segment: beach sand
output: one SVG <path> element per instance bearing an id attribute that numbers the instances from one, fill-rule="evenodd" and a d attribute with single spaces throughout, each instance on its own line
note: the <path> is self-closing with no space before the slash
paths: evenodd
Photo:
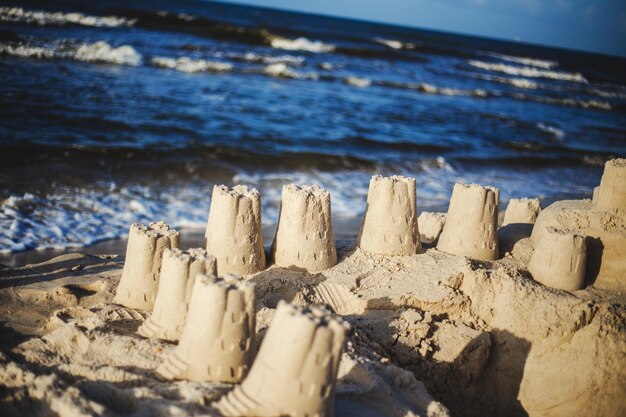
<path id="1" fill-rule="evenodd" d="M 336 397 L 336 416 L 397 416 L 572 415 L 583 409 L 592 415 L 616 416 L 625 414 L 626 368 L 626 294 L 591 287 L 571 293 L 548 288 L 531 279 L 524 261 L 510 254 L 495 262 L 480 262 L 430 249 L 421 254 L 402 257 L 370 255 L 355 247 L 354 241 L 337 241 L 338 264 L 318 274 L 272 267 L 248 278 L 257 288 L 256 318 L 258 334 L 262 337 L 280 299 L 299 305 L 326 304 L 352 325 L 340 364 Z M 46 262 L 2 270 L 0 284 L 1 355 L 0 360 L 1 411 L 4 416 L 41 415 L 79 416 L 86 415 L 220 415 L 210 406 L 233 386 L 229 384 L 163 380 L 155 371 L 176 344 L 140 337 L 136 331 L 149 314 L 111 304 L 124 261 L 121 255 L 89 255 L 76 253 L 60 256 Z"/>

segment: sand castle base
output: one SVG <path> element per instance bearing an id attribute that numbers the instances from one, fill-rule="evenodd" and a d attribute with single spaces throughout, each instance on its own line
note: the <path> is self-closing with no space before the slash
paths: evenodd
<path id="1" fill-rule="evenodd" d="M 317 308 L 304 309 L 298 308 L 281 301 L 278 305 L 275 315 L 248 376 L 242 383 L 218 402 L 217 407 L 224 416 L 255 416 L 262 417 L 279 416 L 302 417 L 331 417 L 334 411 L 334 392 L 338 367 L 347 327 L 343 322 L 330 316 L 327 311 Z"/>
<path id="2" fill-rule="evenodd" d="M 298 186 L 291 184 L 283 187 L 280 213 L 275 237 L 272 248 L 272 252 L 275 265 L 285 268 L 300 269 L 310 272 L 318 272 L 329 268 L 335 265 L 337 261 L 337 255 L 332 226 L 330 194 L 316 185 L 310 186 Z"/>
<path id="3" fill-rule="evenodd" d="M 394 256 L 415 254 L 421 251 L 420 237 L 418 228 L 416 208 L 416 190 L 415 179 L 399 176 L 384 177 L 376 175 L 371 178 L 367 200 L 367 206 L 361 230 L 356 243 L 361 249 L 371 253 Z"/>
<path id="4" fill-rule="evenodd" d="M 480 260 L 493 260 L 498 259 L 499 253 L 497 233 L 497 226 L 499 191 L 492 187 L 483 187 L 479 185 L 457 183 L 454 187 L 445 224 L 437 245 L 437 249 L 451 254 L 463 256 Z"/>
<path id="5" fill-rule="evenodd" d="M 531 238 L 535 248 L 542 239 L 544 231 L 550 227 L 565 230 L 576 230 L 587 236 L 587 258 L 586 281 L 598 288 L 626 290 L 626 239 L 626 209 L 602 210 L 596 209 L 590 200 L 566 200 L 557 202 L 544 209 L 538 217 L 532 232 Z"/>
<path id="6" fill-rule="evenodd" d="M 266 266 L 266 262 L 262 235 L 261 200 L 259 192 L 255 189 L 250 189 L 246 186 L 238 185 L 230 189 L 224 185 L 214 186 L 206 233 L 206 251 L 217 258 L 217 267 L 219 275 L 230 274 L 248 275 L 262 271 Z"/>
<path id="7" fill-rule="evenodd" d="M 138 329 L 138 333 L 145 337 L 156 338 L 173 341 L 179 340 L 187 313 L 193 284 L 198 273 L 207 274 L 216 274 L 216 259 L 208 254 L 203 250 L 198 248 L 185 251 L 174 249 L 168 249 L 164 251 L 158 291 L 152 314 Z"/>
<path id="8" fill-rule="evenodd" d="M 538 198 L 519 198 L 517 199 L 511 199 L 505 211 L 502 226 L 510 224 L 534 224 L 541 210 L 540 201 Z"/>
<path id="9" fill-rule="evenodd" d="M 584 284 L 586 260 L 586 239 L 584 235 L 576 232 L 565 231 L 548 227 L 543 232 L 529 263 L 528 268 L 535 280 L 547 286 L 568 291 L 575 291 L 583 288 Z"/>
<path id="10" fill-rule="evenodd" d="M 254 284 L 241 280 L 235 276 L 225 276 L 223 280 L 213 276 L 198 274 L 192 293 L 189 310 L 179 345 L 176 349 L 157 370 L 160 375 L 169 379 L 187 379 L 196 381 L 239 382 L 245 377 L 254 354 L 255 322 L 254 299 Z"/>
<path id="11" fill-rule="evenodd" d="M 177 248 L 179 244 L 179 233 L 163 222 L 151 223 L 147 226 L 139 224 L 133 224 L 130 229 L 124 266 L 114 300 L 115 303 L 131 308 L 146 310 L 152 310 L 158 289 L 162 258 L 163 253 L 165 249 Z"/>

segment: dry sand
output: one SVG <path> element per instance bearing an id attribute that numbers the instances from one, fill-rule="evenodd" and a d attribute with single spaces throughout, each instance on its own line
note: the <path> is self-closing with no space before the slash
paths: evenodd
<path id="1" fill-rule="evenodd" d="M 626 416 L 626 294 L 591 287 L 573 293 L 547 288 L 532 279 L 523 261 L 510 255 L 494 262 L 480 262 L 430 249 L 421 254 L 404 257 L 389 257 L 369 254 L 355 247 L 353 242 L 338 241 L 338 265 L 316 274 L 273 267 L 247 278 L 256 285 L 256 322 L 258 338 L 262 338 L 281 299 L 297 305 L 326 304 L 352 325 L 339 365 L 335 412 L 337 416 L 485 416 L 494 415 L 569 416 L 576 415 Z M 122 273 L 123 257 L 68 254 L 40 264 L 0 271 L 0 318 L 3 322 L 0 359 L 0 414 L 4 416 L 161 415 L 220 415 L 211 405 L 232 388 L 231 384 L 165 380 L 155 371 L 176 348 L 175 344 L 141 337 L 136 331 L 149 314 L 110 303 Z"/>

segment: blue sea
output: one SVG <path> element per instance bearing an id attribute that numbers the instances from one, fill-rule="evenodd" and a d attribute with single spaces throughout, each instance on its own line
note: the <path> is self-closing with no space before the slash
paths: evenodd
<path id="1" fill-rule="evenodd" d="M 319 184 L 331 192 L 334 221 L 340 226 L 362 216 L 369 180 L 373 174 L 399 174 L 417 177 L 418 210 L 445 211 L 454 181 L 474 182 L 500 188 L 503 206 L 512 197 L 540 197 L 546 200 L 589 197 L 607 159 L 626 155 L 626 59 L 551 48 L 349 20 L 200 1 L 57 1 L 0 2 L 0 252 L 7 254 L 32 249 L 81 247 L 126 235 L 130 223 L 163 220 L 177 227 L 204 228 L 213 184 L 246 184 L 259 188 L 263 199 L 263 221 L 269 228 L 277 219 L 282 184 Z"/>

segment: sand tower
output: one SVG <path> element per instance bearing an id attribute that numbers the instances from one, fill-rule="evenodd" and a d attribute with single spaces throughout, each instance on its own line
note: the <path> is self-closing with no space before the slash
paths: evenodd
<path id="1" fill-rule="evenodd" d="M 586 261 L 586 238 L 583 234 L 549 227 L 542 234 L 529 263 L 528 268 L 535 280 L 547 286 L 570 291 L 582 289 L 584 285 Z"/>
<path id="2" fill-rule="evenodd" d="M 163 222 L 158 222 L 147 225 L 137 224 L 131 225 L 128 239 L 125 262 L 119 284 L 115 295 L 114 302 L 127 307 L 145 310 L 152 310 L 158 288 L 163 251 L 166 249 L 179 248 L 179 233 Z"/>
<path id="3" fill-rule="evenodd" d="M 331 210 L 330 193 L 316 185 L 310 186 L 298 186 L 291 184 L 283 187 L 281 205 L 277 228 L 272 250 L 275 264 L 280 267 L 301 269 L 311 272 L 318 272 L 329 268 L 335 265 L 337 261 L 337 256 L 331 221 Z"/>
<path id="4" fill-rule="evenodd" d="M 496 260 L 499 254 L 498 250 L 497 227 L 499 190 L 492 187 L 485 187 L 475 184 L 456 183 L 454 187 L 445 224 L 437 245 L 438 250 L 479 260 Z"/>
<path id="5" fill-rule="evenodd" d="M 347 326 L 343 321 L 332 317 L 327 310 L 314 307 L 308 308 L 299 308 L 281 301 L 248 376 L 242 383 L 218 402 L 217 407 L 225 416 L 284 416 L 299 417 L 310 416 L 329 417 L 333 415 L 336 378 Z"/>
<path id="6" fill-rule="evenodd" d="M 186 317 L 193 284 L 198 273 L 216 275 L 216 259 L 201 248 L 184 251 L 177 249 L 168 249 L 164 251 L 158 291 L 151 316 L 138 328 L 138 333 L 146 337 L 175 341 L 179 340 Z"/>
<path id="7" fill-rule="evenodd" d="M 510 224 L 517 224 L 521 223 L 526 224 L 534 224 L 541 210 L 540 201 L 538 198 L 515 198 L 510 200 L 505 212 L 502 226 Z"/>
<path id="8" fill-rule="evenodd" d="M 593 198 L 593 205 L 597 210 L 622 209 L 626 209 L 626 159 L 621 159 L 614 159 L 606 162 L 603 175 L 599 186 L 594 189 Z"/>
<path id="9" fill-rule="evenodd" d="M 418 226 L 420 235 L 420 239 L 422 243 L 430 244 L 436 241 L 439 237 L 445 224 L 446 217 L 446 213 L 430 212 L 422 212 L 418 217 Z"/>
<path id="10" fill-rule="evenodd" d="M 357 240 L 359 247 L 367 252 L 385 255 L 411 255 L 421 251 L 420 237 L 418 227 L 416 208 L 416 179 L 399 176 L 384 177 L 376 175 L 371 178 L 367 199 L 367 207 L 360 234 Z"/>
<path id="11" fill-rule="evenodd" d="M 224 185 L 214 186 L 206 233 L 206 246 L 207 252 L 216 257 L 218 272 L 221 275 L 229 273 L 247 275 L 259 272 L 265 269 L 266 263 L 262 234 L 261 211 L 261 199 L 258 191 L 243 185 L 239 185 L 230 189 Z"/>
<path id="12" fill-rule="evenodd" d="M 189 309 L 179 344 L 175 351 L 168 356 L 165 361 L 156 371 L 164 377 L 170 379 L 187 379 L 196 381 L 239 382 L 245 377 L 254 356 L 254 341 L 255 337 L 254 284 L 241 280 L 238 276 L 227 275 L 222 279 L 198 273 L 192 292 Z"/>

